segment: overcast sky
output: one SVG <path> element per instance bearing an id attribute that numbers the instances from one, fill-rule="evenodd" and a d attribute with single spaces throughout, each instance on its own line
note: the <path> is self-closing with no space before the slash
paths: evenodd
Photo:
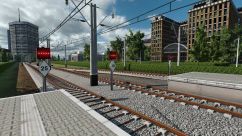
<path id="1" fill-rule="evenodd" d="M 40 38 L 46 34 L 56 27 L 71 11 L 74 7 L 70 0 L 68 6 L 65 5 L 65 0 L 7 0 L 0 3 L 0 44 L 3 48 L 7 48 L 7 35 L 8 23 L 14 21 L 18 21 L 18 8 L 20 9 L 22 21 L 27 21 L 36 25 L 39 26 L 39 32 Z M 109 26 L 113 26 L 117 24 L 121 23 L 146 11 L 154 8 L 167 2 L 172 0 L 104 0 L 93 0 L 92 2 L 97 4 L 97 6 L 101 8 L 97 10 L 97 22 L 100 22 L 105 16 L 109 15 L 102 24 Z M 82 50 L 82 48 L 85 42 L 89 43 L 90 41 L 89 34 L 90 36 L 90 30 L 89 26 L 85 23 L 73 21 L 69 21 L 51 37 L 51 45 L 54 46 L 63 41 L 66 42 L 72 39 L 83 39 L 82 41 L 69 46 L 69 52 L 73 52 L 78 50 Z M 140 30 L 146 34 L 148 39 L 150 37 L 151 27 L 151 21 L 147 19 L 147 21 L 134 25 L 104 34 L 98 36 L 98 50 L 100 53 L 105 51 L 109 44 L 109 41 L 114 39 L 117 36 L 124 37 L 127 33 L 129 28 L 135 31 Z M 187 16 L 187 11 L 192 7 L 189 7 L 164 15 L 167 16 L 178 21 L 182 21 L 186 20 Z M 178 0 L 171 5 L 174 7 L 180 6 L 191 3 L 199 0 Z M 143 17 L 155 15 L 162 13 L 168 10 L 169 6 L 166 6 L 155 11 Z M 89 22 L 90 15 L 90 7 L 88 6 L 81 11 Z M 236 7 L 242 6 L 242 0 L 234 0 Z M 115 14 L 115 18 L 113 19 L 111 18 L 111 14 L 114 8 Z M 108 28 L 103 27 L 99 27 L 97 31 L 101 31 Z M 74 18 L 82 18 L 79 12 Z M 63 48 L 59 47 L 59 52 L 63 52 Z M 74 0 L 77 5 L 81 0 Z M 45 42 L 40 46 L 47 44 Z M 84 6 L 82 4 L 80 7 Z"/>

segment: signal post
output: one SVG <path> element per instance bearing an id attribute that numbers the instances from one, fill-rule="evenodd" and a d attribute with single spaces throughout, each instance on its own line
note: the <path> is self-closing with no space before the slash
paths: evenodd
<path id="1" fill-rule="evenodd" d="M 47 62 L 44 60 L 49 59 L 51 58 L 50 49 L 51 48 L 45 48 L 41 47 L 43 48 L 37 48 L 37 59 L 40 59 L 41 60 L 39 66 L 39 70 L 42 75 L 43 79 L 43 85 L 42 92 L 46 92 L 47 88 L 46 90 L 46 77 L 49 72 L 51 68 Z"/>
<path id="2" fill-rule="evenodd" d="M 116 67 L 115 60 L 117 60 L 118 56 L 117 52 L 115 51 L 110 51 L 109 54 L 109 60 L 111 61 L 109 66 L 110 68 L 110 85 L 112 92 L 113 90 L 113 73 Z"/>

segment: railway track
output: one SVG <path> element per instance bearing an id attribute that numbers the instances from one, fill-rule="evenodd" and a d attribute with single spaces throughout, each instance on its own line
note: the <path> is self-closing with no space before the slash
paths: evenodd
<path id="1" fill-rule="evenodd" d="M 145 133 L 151 135 L 158 135 L 156 136 L 165 135 L 174 135 L 183 136 L 187 135 L 183 132 L 179 130 L 162 123 L 151 118 L 141 113 L 135 111 L 131 109 L 126 106 L 119 104 L 111 100 L 97 94 L 89 90 L 83 88 L 65 80 L 56 76 L 49 74 L 47 77 L 48 82 L 53 85 L 56 89 L 64 89 L 71 94 L 86 104 L 90 107 L 98 112 L 107 118 L 132 135 L 142 135 L 142 133 Z M 27 65 L 31 67 L 35 70 L 35 71 L 39 73 L 37 69 L 31 65 Z"/>
<path id="2" fill-rule="evenodd" d="M 137 92 L 146 95 L 150 95 L 154 97 L 160 97 L 160 99 L 165 100 L 165 99 L 170 101 L 171 102 L 178 102 L 182 105 L 191 105 L 194 109 L 198 109 L 201 108 L 206 109 L 208 112 L 212 113 L 216 112 L 221 113 L 225 116 L 224 117 L 230 118 L 235 117 L 242 118 L 242 106 L 241 104 L 233 103 L 215 99 L 204 97 L 183 93 L 178 92 L 165 89 L 161 89 L 156 87 L 148 86 L 150 85 L 139 84 L 118 80 L 114 80 L 114 84 L 119 87 Z M 74 73 L 72 74 L 77 74 L 84 77 L 89 78 L 89 72 L 72 71 L 64 69 L 58 69 L 67 72 Z M 104 82 L 107 84 L 111 83 L 110 82 L 109 78 L 99 78 L 99 81 Z"/>

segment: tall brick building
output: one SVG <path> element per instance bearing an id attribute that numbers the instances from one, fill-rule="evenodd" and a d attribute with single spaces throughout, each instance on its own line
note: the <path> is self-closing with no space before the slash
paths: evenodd
<path id="1" fill-rule="evenodd" d="M 239 13 L 236 8 L 232 0 L 207 0 L 203 2 L 200 2 L 202 3 L 196 5 L 188 12 L 189 16 L 188 21 L 188 28 L 187 33 L 188 31 L 187 39 L 188 39 L 187 43 L 189 50 L 194 43 L 195 38 L 196 30 L 199 26 L 203 25 L 205 26 L 205 30 L 207 34 L 207 37 L 210 38 L 214 33 L 219 32 L 220 32 L 223 27 L 230 29 L 234 28 L 238 23 L 239 18 Z"/>
<path id="2" fill-rule="evenodd" d="M 163 48 L 168 45 L 172 43 L 177 43 L 177 34 L 179 26 L 179 23 L 173 20 L 163 16 L 156 16 L 158 17 L 154 17 L 152 21 L 152 25 L 151 44 L 151 60 L 154 61 L 161 61 L 164 59 L 166 59 L 163 50 Z"/>

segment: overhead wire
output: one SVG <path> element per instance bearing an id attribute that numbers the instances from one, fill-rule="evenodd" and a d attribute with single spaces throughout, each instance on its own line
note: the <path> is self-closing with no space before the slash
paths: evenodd
<path id="1" fill-rule="evenodd" d="M 82 3 L 84 0 L 83 0 L 72 10 L 71 14 L 70 12 L 67 17 L 54 29 L 46 35 L 44 37 L 40 38 L 42 40 L 41 43 L 48 38 L 58 30 L 68 21 L 74 16 L 87 5 L 93 0 L 89 0 L 87 3 L 83 4 L 85 5 L 83 6 L 79 9 L 77 10 L 79 11 L 74 12 Z M 72 16 L 72 14 L 73 12 L 74 14 Z"/>
<path id="2" fill-rule="evenodd" d="M 157 15 L 149 16 L 143 19 L 139 20 L 136 21 L 129 24 L 123 25 L 122 24 L 128 23 L 130 22 L 126 21 L 117 25 L 112 27 L 113 28 L 107 29 L 99 33 L 98 34 L 98 35 L 102 35 L 102 34 L 117 30 L 118 29 L 129 26 L 135 24 L 146 21 L 147 20 L 151 19 L 158 16 L 162 16 L 163 15 L 174 11 L 179 10 L 183 8 L 184 8 L 200 3 L 200 1 L 192 3 L 191 3 L 184 6 L 180 6 L 180 7 L 174 9 L 170 9 L 169 11 L 164 12 Z M 134 17 L 134 18 L 128 20 L 133 20 L 137 18 L 138 17 Z M 167 4 L 168 3 L 164 4 L 167 5 Z"/>

